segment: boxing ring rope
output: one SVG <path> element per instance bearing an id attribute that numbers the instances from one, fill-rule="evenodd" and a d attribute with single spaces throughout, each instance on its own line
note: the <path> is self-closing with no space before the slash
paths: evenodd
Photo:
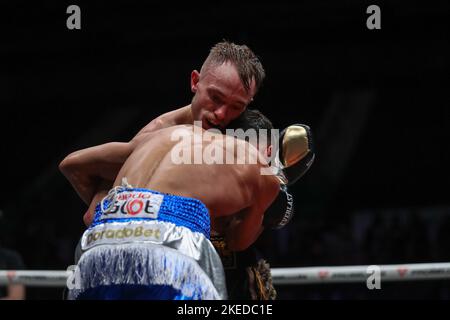
<path id="1" fill-rule="evenodd" d="M 28 271 L 4 270 L 0 270 L 0 285 L 15 284 L 23 284 L 27 286 L 40 287 L 66 287 L 67 279 L 69 275 L 69 271 L 59 270 L 38 270 Z"/>
<path id="2" fill-rule="evenodd" d="M 341 283 L 366 282 L 369 277 L 374 274 L 373 269 L 368 269 L 368 265 L 353 266 L 330 266 L 291 268 L 271 268 L 273 283 L 277 285 L 321 284 L 333 283 Z M 450 263 L 422 263 L 418 264 L 379 265 L 379 273 L 381 282 L 386 281 L 408 281 L 427 280 L 450 279 Z M 0 285 L 15 284 L 23 284 L 27 286 L 46 287 L 64 287 L 71 272 L 62 270 L 37 270 L 31 271 L 0 270 Z"/>
<path id="3" fill-rule="evenodd" d="M 368 265 L 363 266 L 354 265 L 356 266 L 313 267 L 291 268 L 275 268 L 271 269 L 272 276 L 274 284 L 285 285 L 310 284 L 341 283 L 366 282 L 370 276 L 375 274 L 374 269 L 370 269 Z M 422 263 L 418 264 L 408 264 L 378 265 L 380 278 L 381 282 L 386 281 L 410 281 L 425 280 L 450 279 L 450 263 Z"/>

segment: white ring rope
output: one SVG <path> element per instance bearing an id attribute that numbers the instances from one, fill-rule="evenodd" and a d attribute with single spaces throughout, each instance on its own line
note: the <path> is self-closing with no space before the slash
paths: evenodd
<path id="1" fill-rule="evenodd" d="M 70 273 L 71 272 L 66 271 L 56 270 L 44 270 L 46 271 L 38 270 L 20 271 L 10 270 L 6 271 L 2 270 L 0 272 L 0 285 L 15 284 L 23 284 L 27 286 L 48 287 L 62 287 L 66 286 L 67 279 Z"/>
<path id="2" fill-rule="evenodd" d="M 422 263 L 420 264 L 398 264 L 394 265 L 362 266 L 315 267 L 299 268 L 275 268 L 271 269 L 274 284 L 283 284 L 285 285 L 296 284 L 342 283 L 366 282 L 370 276 L 376 274 L 375 270 L 379 271 L 380 281 L 396 281 L 446 279 L 450 279 L 450 263 Z"/>
<path id="3" fill-rule="evenodd" d="M 271 271 L 274 284 L 283 285 L 314 284 L 339 283 L 366 282 L 369 277 L 374 274 L 374 269 L 371 269 L 367 266 L 345 266 L 331 267 L 327 266 L 319 267 L 285 268 L 272 268 Z M 422 263 L 415 264 L 379 265 L 379 273 L 381 281 L 402 281 L 450 279 L 450 263 Z M 66 286 L 68 277 L 73 272 L 60 270 L 34 271 L 11 271 L 0 270 L 0 285 L 14 284 L 23 284 L 27 286 L 50 287 L 62 287 Z"/>

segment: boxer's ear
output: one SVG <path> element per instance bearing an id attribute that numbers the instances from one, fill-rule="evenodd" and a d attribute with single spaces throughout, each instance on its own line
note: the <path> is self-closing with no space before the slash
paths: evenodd
<path id="1" fill-rule="evenodd" d="M 266 150 L 266 154 L 267 158 L 270 158 L 272 154 L 272 145 L 268 146 Z"/>
<path id="2" fill-rule="evenodd" d="M 191 90 L 194 94 L 197 90 L 197 86 L 199 81 L 200 75 L 200 74 L 197 70 L 193 70 L 191 74 Z"/>

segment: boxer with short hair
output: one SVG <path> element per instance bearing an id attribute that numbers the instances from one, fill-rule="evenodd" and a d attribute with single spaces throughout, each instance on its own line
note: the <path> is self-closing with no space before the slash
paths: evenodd
<path id="1" fill-rule="evenodd" d="M 137 134 L 133 140 L 139 139 L 141 135 L 177 125 L 193 123 L 198 120 L 203 129 L 215 128 L 224 129 L 230 122 L 243 115 L 249 104 L 258 91 L 265 77 L 265 71 L 257 56 L 246 46 L 224 41 L 214 45 L 199 71 L 193 70 L 191 74 L 190 88 L 194 94 L 191 104 L 186 106 L 166 113 L 154 119 Z M 267 227 L 278 228 L 285 226 L 290 220 L 294 214 L 293 197 L 289 192 L 285 180 L 281 184 L 280 193 L 265 215 L 265 222 Z M 102 172 L 97 172 L 95 181 L 85 184 L 82 198 L 87 205 L 94 203 L 112 187 L 112 181 L 120 169 L 118 165 L 111 164 L 110 166 L 102 168 Z M 301 156 L 294 161 L 300 163 L 302 168 L 307 170 L 312 162 L 303 161 Z M 283 162 L 286 158 L 280 162 L 280 167 L 291 167 L 289 163 Z M 282 146 L 286 142 L 299 140 L 289 138 L 279 142 Z M 222 237 L 222 243 L 216 243 L 219 253 L 224 245 Z M 242 280 L 232 286 L 246 286 Z M 258 265 L 267 265 L 258 262 L 248 268 Z M 270 276 L 270 269 L 263 272 Z M 277 158 L 282 159 L 285 154 L 281 154 Z M 250 253 L 252 256 L 254 250 L 250 247 Z M 304 141 L 305 134 L 300 140 Z M 249 291 L 243 287 L 242 291 Z M 262 293 L 262 297 L 268 295 Z M 312 156 L 310 151 L 308 157 Z M 308 139 L 310 134 L 308 130 Z"/>
<path id="2" fill-rule="evenodd" d="M 210 52 L 199 71 L 192 70 L 190 80 L 190 89 L 194 95 L 190 104 L 159 116 L 153 120 L 138 133 L 140 134 L 180 124 L 193 124 L 197 120 L 205 130 L 212 128 L 225 128 L 228 123 L 242 114 L 257 93 L 265 77 L 265 71 L 260 61 L 250 48 L 245 45 L 239 45 L 226 41 L 218 43 L 211 48 Z"/>

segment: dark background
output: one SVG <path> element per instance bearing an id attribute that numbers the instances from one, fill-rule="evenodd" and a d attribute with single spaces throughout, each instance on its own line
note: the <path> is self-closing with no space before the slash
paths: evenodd
<path id="1" fill-rule="evenodd" d="M 449 21 L 450 5 L 448 1 L 419 2 L 310 1 L 268 3 L 252 2 L 179 3 L 159 1 L 149 4 L 141 1 L 95 2 L 42 2 L 32 5 L 22 0 L 1 5 L 0 83 L 1 155 L 0 229 L 2 246 L 20 251 L 29 270 L 64 269 L 73 262 L 74 248 L 83 230 L 81 217 L 86 208 L 57 169 L 58 163 L 69 153 L 78 149 L 111 141 L 127 141 L 155 116 L 190 103 L 190 71 L 200 68 L 212 45 L 224 39 L 247 45 L 259 56 L 266 70 L 267 78 L 252 106 L 264 112 L 279 129 L 296 122 L 309 124 L 315 135 L 317 158 L 310 172 L 291 189 L 296 200 L 296 215 L 290 225 L 279 231 L 265 233 L 259 241 L 261 250 L 273 267 L 431 262 L 450 261 L 449 132 L 450 119 L 449 100 Z M 364 284 L 277 287 L 280 299 L 385 299 L 412 298 L 450 299 L 450 290 L 448 281 L 390 283 L 371 293 Z M 368 30 L 366 7 L 375 3 L 381 7 L 381 30 Z M 81 7 L 81 30 L 68 30 L 66 9 L 72 3 Z M 59 299 L 62 293 L 58 289 L 28 288 L 28 299 Z"/>

